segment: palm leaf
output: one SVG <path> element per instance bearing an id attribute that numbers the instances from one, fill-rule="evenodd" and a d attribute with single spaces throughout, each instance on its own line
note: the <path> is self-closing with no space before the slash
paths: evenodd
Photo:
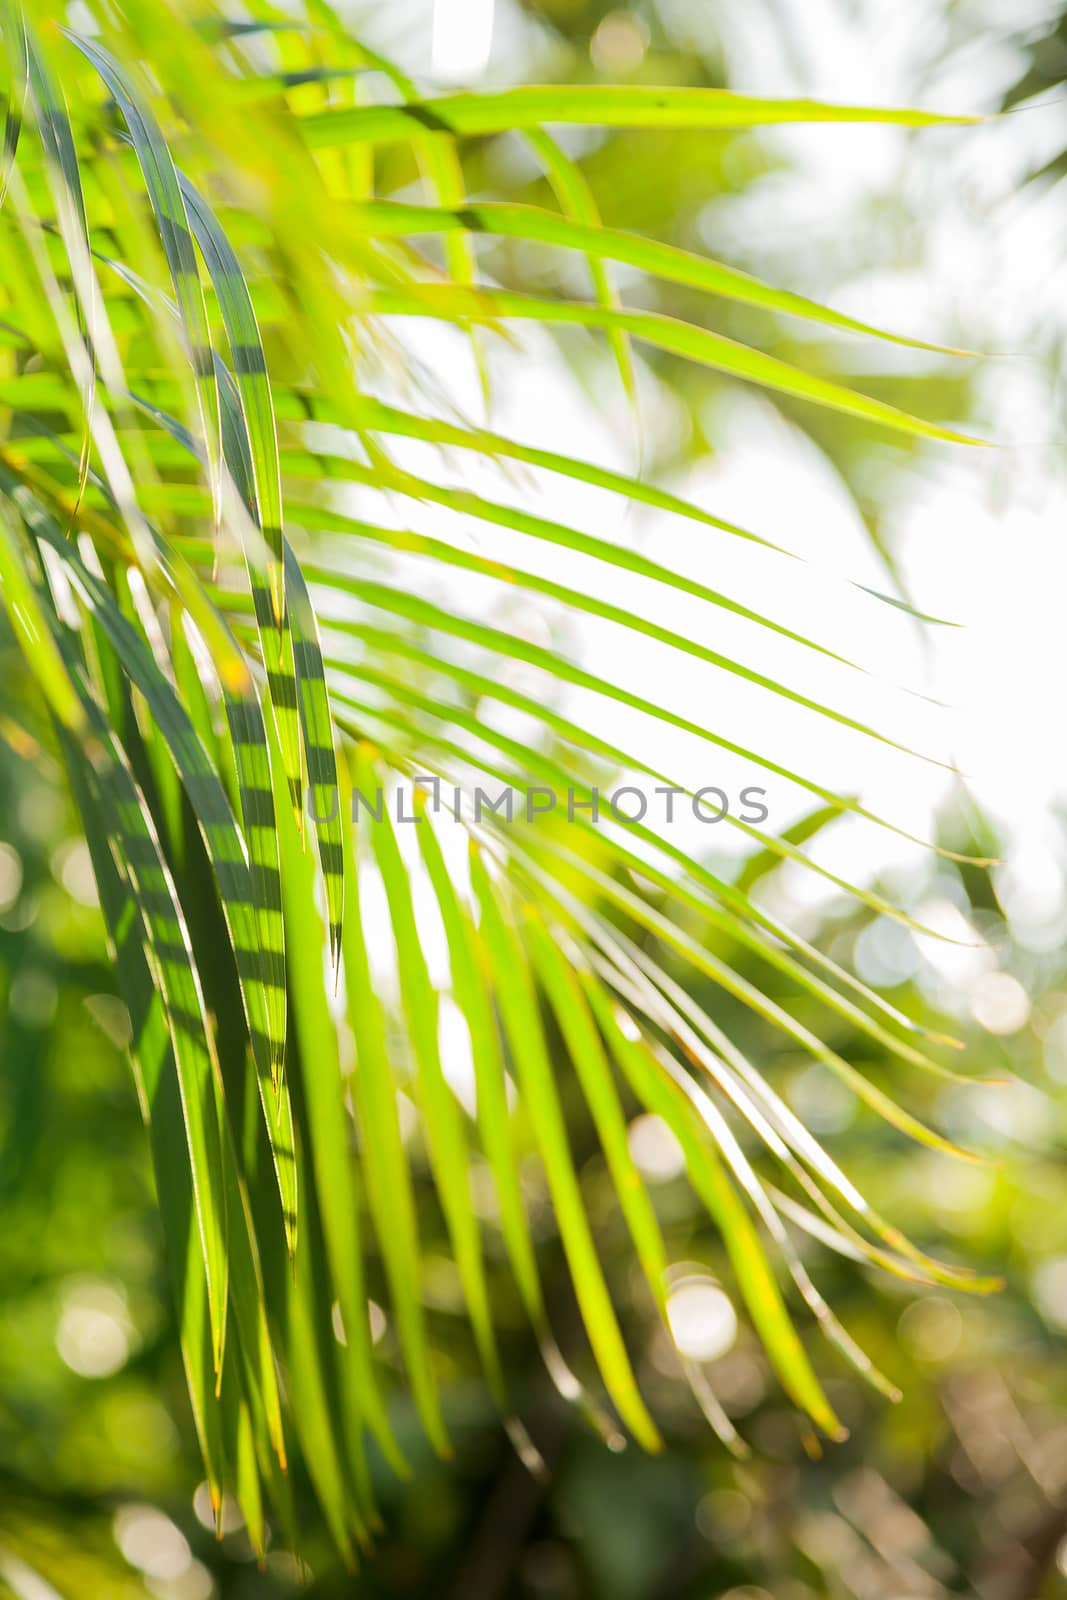
<path id="1" fill-rule="evenodd" d="M 554 300 L 511 291 L 429 283 L 402 289 L 378 289 L 368 297 L 368 310 L 381 315 L 420 317 L 449 321 L 462 318 L 489 323 L 512 319 L 551 325 L 570 325 L 628 334 L 660 350 L 781 393 L 916 436 L 973 445 L 982 441 L 911 415 L 894 406 L 798 368 L 713 331 L 661 313 Z"/>
<path id="2" fill-rule="evenodd" d="M 940 354 L 959 355 L 963 352 L 886 331 L 843 314 L 806 297 L 776 288 L 725 264 L 686 250 L 602 225 L 590 200 L 583 203 L 572 198 L 573 221 L 529 205 L 482 202 L 444 207 L 407 205 L 393 201 L 365 202 L 354 209 L 354 222 L 376 236 L 466 233 L 520 239 L 582 251 L 603 270 L 606 261 L 623 263 L 665 280 L 768 311 L 800 317 L 840 331 L 866 336 Z M 617 294 L 600 292 L 597 301 L 609 313 L 622 309 Z M 539 140 L 534 147 L 540 152 L 546 148 Z"/>
<path id="3" fill-rule="evenodd" d="M 791 1401 L 831 1438 L 843 1432 L 791 1309 L 796 1297 L 842 1358 L 887 1395 L 893 1391 L 826 1304 L 789 1230 L 911 1280 L 984 1290 L 990 1282 L 933 1258 L 881 1216 L 767 1080 L 756 1053 L 700 994 L 710 985 L 752 1036 L 803 1050 L 897 1133 L 950 1153 L 952 1145 L 856 1066 L 839 1040 L 846 1027 L 904 1066 L 947 1074 L 932 1035 L 761 907 L 752 889 L 779 862 L 801 862 L 875 911 L 911 921 L 873 888 L 849 886 L 804 852 L 818 829 L 841 814 L 907 832 L 809 775 L 729 741 L 712 717 L 698 722 L 450 600 L 444 576 L 485 579 L 664 647 L 858 737 L 904 750 L 874 724 L 763 670 L 760 645 L 779 637 L 840 673 L 857 670 L 822 641 L 634 549 L 455 481 L 435 450 L 588 485 L 634 505 L 788 555 L 788 529 L 765 539 L 649 480 L 471 424 L 409 338 L 410 318 L 434 318 L 461 330 L 578 327 L 605 338 L 629 392 L 636 392 L 633 344 L 929 445 L 971 441 L 950 422 L 903 410 L 695 322 L 626 306 L 611 275 L 618 264 L 710 296 L 857 336 L 935 350 L 691 252 L 601 223 L 587 174 L 544 125 L 720 131 L 786 123 L 934 125 L 964 119 L 680 88 L 561 86 L 428 98 L 315 3 L 308 28 L 179 28 L 151 78 L 139 66 L 151 8 L 129 3 L 89 9 L 100 29 L 71 50 L 8 16 L 10 220 L 0 232 L 0 402 L 0 594 L 52 719 L 91 851 L 119 985 L 134 1020 L 134 1073 L 146 1117 L 190 1396 L 214 1505 L 236 1493 L 255 1548 L 297 1537 L 288 1463 L 299 1456 L 333 1542 L 352 1565 L 380 1522 L 374 1452 L 407 1471 L 395 1402 L 405 1392 L 440 1455 L 457 1432 L 429 1283 L 435 1254 L 453 1263 L 469 1343 L 516 1449 L 534 1472 L 542 1460 L 513 1411 L 496 1293 L 507 1270 L 553 1385 L 612 1444 L 661 1442 L 619 1311 L 617 1268 L 594 1224 L 580 1137 L 600 1154 L 648 1294 L 648 1309 L 669 1332 L 669 1240 L 627 1143 L 633 1104 L 668 1124 L 752 1325 Z M 807 822 L 781 838 L 732 817 L 754 853 L 735 881 L 639 821 L 542 828 L 418 809 L 411 837 L 388 810 L 397 783 L 542 785 L 589 805 L 601 774 L 633 770 L 685 797 L 639 748 L 646 718 L 802 786 L 818 803 Z M 475 243 L 490 236 L 580 252 L 592 275 L 589 305 L 498 286 L 487 278 Z M 547 173 L 560 213 L 480 195 L 464 142 L 508 132 L 524 135 Z M 531 1170 L 544 1187 L 585 1340 L 562 1354 L 523 1184 Z M 634 714 L 634 751 L 620 748 L 560 708 L 569 690 L 588 691 Z M 604 591 L 617 576 L 699 604 L 704 622 L 685 632 Z M 585 587 L 495 557 L 497 532 L 583 559 Z M 695 1401 L 732 1450 L 744 1449 L 703 1368 L 681 1361 Z M 420 164 L 432 204 L 411 205 L 389 176 L 392 143 Z M 497 1264 L 471 1185 L 476 1161 L 492 1179 L 503 1247 Z M 734 658 L 708 641 L 722 615 L 749 631 L 752 655 Z M 386 71 L 402 104 L 366 104 L 363 70 Z M 457 1020 L 471 1056 L 464 1098 L 443 1019 Z M 439 509 L 476 527 L 486 552 L 441 535 Z M 300 823 L 305 777 L 319 848 L 307 850 Z M 370 1294 L 386 1303 L 383 1349 L 371 1339 Z M 404 241 L 443 238 L 443 271 Z M 417 470 L 392 461 L 383 439 L 421 450 Z M 520 714 L 519 733 L 495 727 L 482 702 Z M 26 80 L 34 116 L 14 151 Z"/>
<path id="4" fill-rule="evenodd" d="M 304 119 L 304 133 L 314 147 L 357 141 L 381 142 L 408 138 L 427 129 L 467 137 L 540 127 L 544 123 L 586 124 L 601 127 L 731 129 L 787 123 L 890 123 L 916 128 L 966 122 L 973 119 L 912 110 L 825 104 L 807 99 L 769 99 L 735 94 L 722 90 L 669 87 L 597 85 L 520 86 L 497 94 L 462 94 L 421 101 L 417 106 L 379 106 L 320 112 Z"/>

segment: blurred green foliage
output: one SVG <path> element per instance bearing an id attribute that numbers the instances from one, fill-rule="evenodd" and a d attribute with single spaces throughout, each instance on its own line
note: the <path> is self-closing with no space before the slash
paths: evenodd
<path id="1" fill-rule="evenodd" d="M 330 1578 L 308 1500 L 300 1523 L 319 1576 L 315 1595 L 632 1596 L 632 1600 L 736 1594 L 736 1599 L 965 1594 L 1056 1597 L 1067 1591 L 1056 1565 L 1067 1485 L 1067 1389 L 1062 1356 L 1067 1307 L 1062 1080 L 1067 1071 L 1067 965 L 1059 954 L 1016 948 L 987 877 L 939 867 L 918 898 L 949 901 L 992 943 L 1009 940 L 1006 962 L 1032 995 L 1032 1018 L 1009 1037 L 965 1027 L 970 1068 L 1009 1080 L 1006 1089 L 901 1080 L 843 1034 L 836 1046 L 961 1139 L 997 1149 L 998 1162 L 971 1166 L 915 1149 L 855 1106 L 829 1079 L 735 1017 L 739 1038 L 832 1152 L 845 1151 L 850 1174 L 923 1245 L 1006 1274 L 1005 1291 L 988 1299 L 959 1298 L 887 1279 L 812 1244 L 805 1252 L 842 1321 L 904 1392 L 892 1407 L 819 1356 L 819 1369 L 852 1437 L 815 1460 L 752 1335 L 745 1332 L 710 1369 L 724 1405 L 754 1449 L 738 1464 L 714 1440 L 681 1386 L 641 1282 L 624 1282 L 629 1252 L 600 1156 L 587 1155 L 582 1181 L 649 1397 L 668 1439 L 666 1455 L 610 1454 L 546 1389 L 536 1352 L 517 1331 L 506 1346 L 515 1395 L 552 1470 L 548 1485 L 530 1478 L 489 1415 L 447 1270 L 427 1291 L 450 1360 L 447 1405 L 459 1459 L 435 1462 L 402 1407 L 396 1421 L 416 1469 L 409 1485 L 379 1473 L 386 1532 L 362 1575 Z M 123 1030 L 81 845 L 58 779 L 34 742 L 36 708 L 18 656 L 4 646 L 7 691 L 0 774 L 7 833 L 2 857 L 4 1231 L 0 1237 L 1 1570 L 14 1596 L 30 1595 L 20 1561 L 68 1595 L 274 1595 L 292 1592 L 299 1572 L 287 1554 L 258 1569 L 239 1527 L 216 1543 L 187 1496 L 198 1466 L 163 1266 L 143 1131 L 122 1049 Z M 852 959 L 912 1014 L 935 1023 L 948 990 L 898 926 L 845 908 L 820 929 L 824 946 Z M 720 1271 L 722 1257 L 683 1180 L 669 1177 L 654 1189 L 671 1256 Z M 570 1295 L 549 1211 L 541 1210 L 539 1233 L 547 1287 L 565 1329 Z"/>
<path id="2" fill-rule="evenodd" d="M 983 1600 L 1055 1600 L 1067 1590 L 1056 1556 L 1067 1547 L 1067 1219 L 1063 1092 L 1067 1073 L 1067 953 L 1018 942 L 989 875 L 931 863 L 926 881 L 878 886 L 915 908 L 944 901 L 993 946 L 1030 1001 L 1018 1028 L 1003 1035 L 956 1016 L 969 1071 L 1007 1080 L 1004 1088 L 950 1086 L 890 1067 L 841 1025 L 833 1046 L 938 1126 L 999 1155 L 993 1164 L 956 1164 L 907 1144 L 740 1010 L 699 993 L 857 1181 L 920 1244 L 1006 1276 L 1004 1292 L 984 1300 L 915 1289 L 809 1243 L 801 1247 L 843 1322 L 904 1393 L 895 1407 L 866 1392 L 819 1348 L 818 1366 L 851 1438 L 816 1457 L 746 1331 L 713 1365 L 718 1395 L 754 1451 L 738 1463 L 714 1440 L 675 1371 L 640 1281 L 626 1281 L 629 1246 L 578 1098 L 571 1108 L 585 1194 L 648 1395 L 668 1441 L 663 1457 L 610 1453 L 557 1405 L 521 1326 L 503 1330 L 514 1391 L 552 1473 L 541 1485 L 520 1466 L 487 1409 L 446 1261 L 426 1291 L 447 1363 L 447 1404 L 458 1460 L 435 1462 L 401 1404 L 396 1422 L 416 1471 L 407 1485 L 379 1473 L 385 1532 L 358 1577 L 332 1574 L 309 1494 L 300 1499 L 298 1520 L 319 1595 L 628 1600 L 800 1600 L 977 1594 Z M 189 1501 L 198 1464 L 162 1256 L 145 1137 L 124 1052 L 124 1027 L 75 816 L 45 749 L 38 702 L 13 641 L 0 636 L 0 1198 L 0 1593 L 36 1600 L 33 1573 L 65 1597 L 152 1595 L 167 1600 L 290 1594 L 301 1574 L 288 1552 L 258 1568 L 239 1526 L 216 1541 L 201 1500 Z M 773 159 L 754 135 L 692 139 L 617 134 L 582 160 L 606 222 L 700 248 L 704 208 L 767 173 Z M 560 39 L 573 76 L 693 84 L 721 84 L 725 65 L 713 47 L 682 49 L 652 7 L 608 11 L 573 0 L 545 0 L 536 10 Z M 919 1020 L 943 1027 L 960 996 L 903 929 L 845 903 L 822 916 L 817 941 Z M 659 374 L 680 396 L 690 422 L 648 467 L 656 474 L 715 447 L 715 412 L 729 386 L 662 360 Z M 721 1271 L 721 1252 L 684 1181 L 667 1176 L 654 1190 L 671 1257 Z M 854 487 L 876 535 L 881 501 L 862 490 L 870 436 L 848 420 L 803 412 L 803 424 Z M 471 188 L 544 203 L 545 182 L 493 142 L 472 167 Z M 574 290 L 552 258 L 500 241 L 485 260 L 502 282 Z M 575 1319 L 550 1206 L 532 1192 L 548 1294 L 562 1328 Z M 896 240 L 904 257 L 922 248 L 915 230 L 886 197 L 884 216 L 856 218 L 858 239 Z M 967 382 L 946 377 L 924 406 L 935 415 L 966 416 Z M 816 348 L 805 335 L 804 362 L 853 380 L 842 346 Z M 866 388 L 910 408 L 909 379 L 888 374 Z M 695 318 L 684 292 L 659 284 L 647 303 Z M 718 326 L 744 339 L 753 314 L 727 305 Z M 1035 52 L 1035 73 L 1059 72 L 1051 32 Z M 443 1233 L 426 1185 L 421 1219 L 430 1239 Z M 781 327 L 774 352 L 796 360 L 796 334 Z M 836 283 L 813 266 L 811 288 L 832 299 Z M 945 817 L 943 838 L 965 846 L 959 817 Z M 768 272 L 757 243 L 739 265 Z M 720 952 L 746 973 L 746 952 L 723 946 Z"/>

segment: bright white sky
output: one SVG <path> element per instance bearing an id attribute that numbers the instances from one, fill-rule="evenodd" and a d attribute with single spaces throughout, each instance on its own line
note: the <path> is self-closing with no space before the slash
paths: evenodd
<path id="1" fill-rule="evenodd" d="M 892 485 L 895 548 L 915 603 L 962 626 L 924 630 L 843 580 L 890 587 L 846 492 L 816 448 L 755 391 L 744 391 L 717 429 L 718 455 L 673 489 L 806 557 L 807 565 L 783 560 L 691 523 L 629 511 L 616 500 L 561 479 L 517 485 L 477 463 L 466 479 L 479 489 L 641 549 L 862 664 L 869 676 L 834 665 L 749 624 L 636 580 L 599 574 L 597 591 L 964 770 L 977 798 L 1010 832 L 1012 869 L 1045 925 L 1064 914 L 1060 837 L 1050 811 L 1067 798 L 1061 710 L 1065 672 L 1064 472 L 1044 355 L 1065 323 L 1067 208 L 1062 184 L 1018 189 L 1022 178 L 1067 143 L 1067 97 L 980 126 L 910 135 L 884 128 L 774 130 L 768 136 L 792 167 L 711 208 L 706 223 L 709 251 L 764 260 L 770 280 L 805 290 L 819 277 L 806 264 L 828 248 L 838 262 L 855 208 L 875 195 L 903 195 L 922 224 L 925 255 L 921 270 L 841 281 L 832 303 L 869 321 L 952 344 L 964 335 L 990 353 L 980 366 L 985 428 L 994 450 L 932 446 L 911 476 Z M 941 68 L 929 67 L 950 42 L 941 9 L 926 0 L 789 0 L 777 6 L 737 0 L 715 9 L 736 86 L 758 92 L 983 112 L 1021 69 L 996 0 L 954 7 L 954 44 Z M 584 623 L 568 636 L 586 667 L 833 788 L 926 838 L 952 781 L 947 773 L 847 732 L 744 683 L 605 624 Z M 636 462 L 620 406 L 606 398 L 595 410 L 544 340 L 536 361 L 498 352 L 492 426 L 522 439 L 631 469 Z M 413 2 L 390 13 L 410 69 L 468 83 L 530 76 L 545 44 L 504 0 L 434 0 L 433 29 L 399 24 L 427 7 Z M 815 803 L 777 778 L 601 700 L 573 695 L 567 710 L 690 785 L 766 783 L 776 830 Z M 398 504 L 396 516 L 582 588 L 592 581 L 587 561 L 440 513 Z M 847 876 L 866 881 L 887 864 L 919 865 L 922 854 L 885 831 L 848 823 L 826 835 L 822 858 Z M 417 328 L 418 354 L 444 374 L 464 411 L 478 415 L 478 391 L 469 363 L 439 327 Z M 645 374 L 645 433 L 675 425 L 672 400 Z M 925 356 L 864 343 L 860 370 L 883 370 L 887 361 L 921 373 Z M 678 32 L 697 25 L 701 8 L 687 0 L 661 0 L 663 19 Z M 1044 6 L 1013 0 L 1011 27 L 1041 22 Z M 696 826 L 690 841 L 728 849 L 727 829 Z M 532 601 L 521 613 L 536 638 L 545 609 Z M 803 899 L 818 887 L 810 875 L 789 885 Z M 465 608 L 478 592 L 463 578 Z M 939 712 L 917 694 L 948 702 Z M 432 42 L 434 61 L 414 58 Z"/>

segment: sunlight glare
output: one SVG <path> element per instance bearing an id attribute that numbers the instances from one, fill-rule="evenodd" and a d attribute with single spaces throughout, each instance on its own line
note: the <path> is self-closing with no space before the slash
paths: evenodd
<path id="1" fill-rule="evenodd" d="M 435 76 L 447 82 L 467 82 L 482 76 L 488 64 L 492 45 L 494 0 L 434 0 L 432 35 L 432 69 Z"/>

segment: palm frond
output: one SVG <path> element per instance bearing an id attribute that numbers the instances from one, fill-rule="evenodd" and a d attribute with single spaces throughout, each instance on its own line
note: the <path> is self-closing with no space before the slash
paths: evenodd
<path id="1" fill-rule="evenodd" d="M 705 642 L 721 615 L 749 629 L 754 663 L 771 637 L 856 676 L 831 646 L 625 545 L 457 483 L 438 451 L 551 474 L 755 546 L 788 571 L 788 529 L 776 545 L 653 483 L 468 422 L 441 375 L 422 370 L 406 326 L 413 317 L 492 331 L 476 348 L 487 381 L 491 340 L 531 324 L 604 334 L 630 396 L 636 393 L 634 342 L 747 383 L 936 444 L 974 443 L 949 421 L 916 416 L 702 325 L 626 305 L 611 274 L 615 263 L 772 314 L 936 351 L 677 247 L 604 226 L 585 176 L 544 125 L 725 130 L 789 122 L 930 125 L 961 119 L 674 88 L 535 87 L 428 99 L 317 2 L 285 33 L 192 29 L 172 14 L 173 51 L 141 72 L 149 7 L 100 7 L 93 39 L 24 27 L 18 7 L 4 12 L 12 84 L 4 146 L 11 193 L 0 218 L 0 400 L 0 594 L 49 710 L 92 854 L 150 1140 L 190 1395 L 214 1502 L 235 1493 L 259 1549 L 270 1517 L 292 1528 L 288 1462 L 300 1453 L 337 1547 L 353 1562 L 378 1522 L 367 1444 L 407 1471 L 391 1403 L 403 1389 L 442 1456 L 453 1428 L 428 1282 L 427 1210 L 435 1211 L 490 1397 L 530 1468 L 540 1464 L 507 1389 L 489 1227 L 552 1383 L 613 1444 L 661 1440 L 586 1201 L 573 1119 L 588 1120 L 657 1320 L 670 1336 L 670 1258 L 652 1196 L 627 1144 L 627 1117 L 641 1107 L 671 1129 L 772 1366 L 795 1406 L 833 1439 L 844 1433 L 788 1304 L 795 1294 L 843 1357 L 886 1394 L 893 1390 L 832 1315 L 793 1240 L 793 1227 L 888 1271 L 979 1290 L 991 1284 L 933 1259 L 877 1214 L 686 981 L 697 977 L 818 1062 L 899 1133 L 961 1156 L 833 1045 L 842 1018 L 908 1066 L 943 1072 L 941 1044 L 760 906 L 752 885 L 774 863 L 809 862 L 803 847 L 829 820 L 845 814 L 910 835 L 848 796 L 598 672 L 453 598 L 447 574 L 536 596 L 568 617 L 594 619 L 865 739 L 910 752 L 870 722 Z M 573 688 L 782 776 L 819 802 L 806 823 L 779 838 L 730 816 L 756 850 L 734 883 L 638 818 L 593 822 L 597 775 L 635 771 L 689 800 L 647 753 L 625 751 L 562 708 Z M 526 134 L 559 200 L 561 213 L 468 196 L 464 141 Z M 484 272 L 479 242 L 493 235 L 582 254 L 594 285 L 590 304 L 503 288 Z M 564 1339 L 544 1294 L 525 1178 L 533 1169 L 569 1269 L 586 1343 Z M 581 560 L 585 584 L 465 547 L 430 512 L 468 520 L 484 537 Z M 700 607 L 700 628 L 667 627 L 615 596 L 617 576 Z M 377 150 L 405 145 L 428 187 L 425 205 L 374 190 Z M 441 798 L 473 780 L 509 785 L 519 816 L 451 814 Z M 732 1449 L 743 1449 L 702 1368 L 681 1357 L 696 1402 Z M 567 823 L 529 810 L 537 784 L 577 804 Z M 384 1354 L 370 1336 L 371 1282 L 396 1332 Z M 362 103 L 364 71 L 388 73 L 398 104 Z M 409 820 L 394 809 L 399 784 L 435 790 Z M 491 1179 L 494 1221 L 473 1192 L 476 1167 Z M 491 701 L 519 715 L 517 736 L 484 714 Z M 869 888 L 855 888 L 867 905 L 909 920 Z M 459 1027 L 468 1080 L 446 1043 Z M 443 238 L 436 262 L 409 241 Z M 431 466 L 392 459 L 398 440 Z M 26 80 L 32 114 L 18 138 Z"/>

